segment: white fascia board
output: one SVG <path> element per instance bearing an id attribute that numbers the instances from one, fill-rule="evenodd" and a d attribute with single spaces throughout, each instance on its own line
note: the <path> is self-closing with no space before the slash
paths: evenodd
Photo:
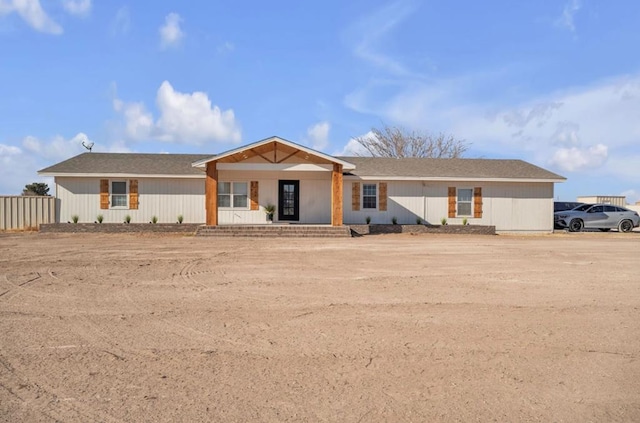
<path id="1" fill-rule="evenodd" d="M 262 163 L 221 163 L 217 165 L 217 170 L 249 171 L 333 171 L 333 166 L 329 164 L 294 163 L 282 163 L 278 164 Z"/>
<path id="2" fill-rule="evenodd" d="M 344 180 L 359 180 L 392 181 L 425 181 L 444 182 L 448 181 L 457 182 L 523 182 L 546 183 L 560 183 L 565 181 L 565 179 L 542 179 L 520 178 L 479 178 L 457 177 L 409 177 L 387 176 L 379 175 L 381 176 L 366 176 L 344 175 Z"/>
<path id="3" fill-rule="evenodd" d="M 278 137 L 271 137 L 260 141 L 250 144 L 231 150 L 229 150 L 218 155 L 192 163 L 192 167 L 205 167 L 207 163 L 215 160 L 219 160 L 237 153 L 264 145 L 272 142 L 276 142 L 299 150 L 311 155 L 317 156 L 334 163 L 341 164 L 344 170 L 351 170 L 355 169 L 355 165 L 326 154 L 292 142 Z"/>
<path id="4" fill-rule="evenodd" d="M 203 159 L 192 163 L 192 167 L 205 168 L 207 163 L 217 159 L 220 156 L 212 156 L 211 158 Z"/>
<path id="5" fill-rule="evenodd" d="M 38 172 L 39 176 L 60 177 L 71 177 L 94 178 L 153 178 L 176 179 L 204 179 L 206 175 L 204 173 L 201 175 L 179 175 L 157 174 L 132 174 L 104 173 L 97 174 L 95 173 L 60 173 Z"/>

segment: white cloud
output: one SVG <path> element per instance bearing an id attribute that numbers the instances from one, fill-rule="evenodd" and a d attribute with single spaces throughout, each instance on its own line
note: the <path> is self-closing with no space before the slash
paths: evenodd
<path id="1" fill-rule="evenodd" d="M 175 91 L 168 81 L 164 81 L 158 90 L 157 103 L 161 116 L 157 123 L 157 127 L 162 133 L 162 137 L 169 141 L 192 140 L 191 142 L 199 143 L 210 140 L 239 142 L 241 138 L 240 131 L 236 123 L 233 110 L 222 111 L 218 106 L 212 106 L 207 94 L 203 92 L 195 92 L 188 94 Z"/>
<path id="2" fill-rule="evenodd" d="M 560 27 L 565 28 L 572 32 L 576 31 L 575 23 L 574 20 L 575 16 L 581 8 L 580 0 L 570 0 L 565 4 L 562 15 L 556 22 L 556 25 Z"/>
<path id="3" fill-rule="evenodd" d="M 39 0 L 11 0 L 0 2 L 0 14 L 4 15 L 5 14 L 16 13 L 30 26 L 37 31 L 51 34 L 58 35 L 63 33 L 63 28 L 46 14 L 46 13 L 42 7 Z"/>
<path id="4" fill-rule="evenodd" d="M 81 132 L 68 140 L 59 135 L 54 137 L 48 142 L 43 142 L 32 136 L 28 136 L 23 139 L 22 144 L 25 153 L 27 152 L 37 157 L 45 159 L 49 161 L 58 161 L 63 160 L 86 151 L 82 144 L 84 141 L 86 145 L 91 142 L 86 134 Z"/>
<path id="5" fill-rule="evenodd" d="M 356 41 L 353 51 L 356 56 L 374 66 L 394 75 L 408 76 L 412 73 L 404 67 L 405 66 L 398 61 L 380 51 L 380 45 L 385 37 L 403 22 L 409 16 L 414 9 L 414 6 L 408 2 L 396 1 L 385 6 L 364 17 L 351 28 L 352 36 Z"/>
<path id="6" fill-rule="evenodd" d="M 370 154 L 355 138 L 351 138 L 344 147 L 340 150 L 338 150 L 333 153 L 334 156 L 370 156 Z M 356 138 L 373 138 L 374 136 L 373 132 L 371 131 Z"/>
<path id="7" fill-rule="evenodd" d="M 542 94 L 521 102 L 496 104 L 491 100 L 481 103 L 472 103 L 478 87 L 490 87 L 496 92 L 504 89 L 499 71 L 493 77 L 490 73 L 464 75 L 457 78 L 432 81 L 410 81 L 384 85 L 372 83 L 344 98 L 346 105 L 359 112 L 371 114 L 385 122 L 401 125 L 411 129 L 448 132 L 471 143 L 472 154 L 494 157 L 521 158 L 543 166 L 551 166 L 559 170 L 576 172 L 588 165 L 601 174 L 613 175 L 617 178 L 637 178 L 637 162 L 633 165 L 616 165 L 622 158 L 640 155 L 640 121 L 637 114 L 640 109 L 640 74 L 623 76 L 603 80 L 587 85 Z"/>
<path id="8" fill-rule="evenodd" d="M 140 140 L 150 137 L 154 129 L 153 115 L 146 110 L 143 103 L 133 103 L 125 104 L 121 102 L 120 110 L 122 111 L 125 117 L 126 125 L 126 132 L 128 136 L 133 139 Z"/>
<path id="9" fill-rule="evenodd" d="M 555 166 L 560 169 L 566 171 L 571 172 L 596 168 L 602 166 L 608 157 L 608 147 L 602 144 L 597 145 L 585 148 L 574 147 L 568 148 L 561 148 L 556 151 L 550 161 L 550 164 Z"/>
<path id="10" fill-rule="evenodd" d="M 161 44 L 162 48 L 166 48 L 178 46 L 183 38 L 184 38 L 185 34 L 180 27 L 180 25 L 183 20 L 178 13 L 169 13 L 165 18 L 165 23 L 159 30 L 161 40 Z"/>
<path id="11" fill-rule="evenodd" d="M 10 156 L 14 156 L 19 154 L 22 152 L 20 148 L 14 146 L 8 145 L 0 144 L 0 159 L 4 160 L 10 157 Z"/>
<path id="12" fill-rule="evenodd" d="M 232 109 L 223 111 L 217 106 L 212 104 L 207 94 L 203 92 L 183 93 L 176 91 L 168 81 L 164 81 L 158 89 L 156 103 L 159 113 L 159 117 L 155 122 L 151 112 L 147 111 L 143 103 L 126 103 L 116 97 L 113 101 L 114 110 L 123 114 L 125 122 L 125 131 L 128 138 L 135 140 L 153 139 L 168 142 L 198 145 L 211 141 L 238 143 L 241 139 L 241 131 Z"/>
<path id="13" fill-rule="evenodd" d="M 131 18 L 129 10 L 127 6 L 122 6 L 124 7 L 119 8 L 116 14 L 111 23 L 110 28 L 111 36 L 124 35 L 129 32 L 131 25 Z"/>
<path id="14" fill-rule="evenodd" d="M 33 136 L 26 136 L 22 141 L 20 146 L 0 144 L 0 194 L 19 195 L 26 184 L 36 181 L 49 183 L 53 192 L 52 179 L 37 176 L 38 170 L 86 151 L 81 141 L 90 142 L 86 134 L 81 132 L 69 139 L 60 136 L 56 136 L 47 141 L 43 141 Z"/>
<path id="15" fill-rule="evenodd" d="M 320 151 L 324 150 L 328 146 L 329 142 L 329 137 L 330 126 L 329 122 L 323 121 L 309 127 L 307 131 L 307 138 L 313 149 Z"/>
<path id="16" fill-rule="evenodd" d="M 623 191 L 618 194 L 626 197 L 627 204 L 634 204 L 639 201 L 640 201 L 640 190 L 634 189 L 629 189 Z"/>
<path id="17" fill-rule="evenodd" d="M 224 43 L 218 46 L 218 52 L 221 53 L 231 52 L 235 50 L 235 45 L 232 43 L 228 41 L 225 41 Z"/>
<path id="18" fill-rule="evenodd" d="M 64 0 L 63 3 L 64 8 L 69 14 L 81 17 L 85 17 L 89 15 L 92 5 L 92 0 Z"/>

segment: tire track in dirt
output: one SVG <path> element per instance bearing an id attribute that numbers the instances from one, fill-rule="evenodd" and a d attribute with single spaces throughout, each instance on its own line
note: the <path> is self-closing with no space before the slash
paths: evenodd
<path id="1" fill-rule="evenodd" d="M 29 273 L 15 277 L 15 281 L 6 274 L 1 275 L 0 280 L 0 300 L 8 301 L 9 299 L 22 292 L 30 292 L 28 291 L 39 292 L 29 288 L 30 284 L 34 283 L 42 278 L 41 272 L 29 272 Z"/>
<path id="2" fill-rule="evenodd" d="M 52 297 L 67 299 L 71 299 L 82 300 L 82 297 L 66 294 L 60 294 L 49 292 L 45 292 L 37 289 L 32 285 L 50 278 L 56 282 L 60 283 L 60 279 L 51 269 L 44 272 L 31 272 L 26 274 L 16 275 L 12 275 L 4 274 L 0 276 L 0 301 L 7 301 L 15 296 L 19 294 L 27 294 L 40 299 Z"/>
<path id="3" fill-rule="evenodd" d="M 273 352 L 274 350 L 247 343 L 236 341 L 226 338 L 219 337 L 203 331 L 191 326 L 179 323 L 163 317 L 144 309 L 136 303 L 126 291 L 123 291 L 123 297 L 128 301 L 141 313 L 148 316 L 153 316 L 154 319 L 159 322 L 173 334 L 181 337 L 191 342 L 195 338 L 184 333 L 185 331 L 194 335 L 202 341 L 211 342 L 216 346 L 221 342 L 237 347 L 243 347 L 249 351 L 253 351 L 256 355 L 260 355 L 256 350 L 260 351 L 263 356 Z M 236 351 L 236 349 L 229 349 L 230 352 Z"/>
<path id="4" fill-rule="evenodd" d="M 99 412 L 84 405 L 72 397 L 66 396 L 41 381 L 33 382 L 19 373 L 21 369 L 10 363 L 4 358 L 5 354 L 0 349 L 0 387 L 9 393 L 14 400 L 19 403 L 20 411 L 31 410 L 40 415 L 48 418 L 55 422 L 93 422 L 122 423 L 124 422 L 105 413 Z"/>
<path id="5" fill-rule="evenodd" d="M 152 316 L 156 321 L 161 322 L 164 327 L 170 329 L 170 332 L 190 341 L 193 340 L 193 336 L 185 335 L 185 331 L 194 335 L 203 341 L 211 342 L 212 341 L 216 344 L 223 342 L 236 347 L 240 346 L 246 349 L 253 350 L 257 354 L 261 354 L 265 355 L 274 351 L 272 349 L 263 347 L 256 345 L 215 336 L 191 326 L 176 322 L 167 318 L 158 315 L 142 308 L 131 296 L 127 290 L 121 290 L 123 297 L 136 309 L 141 313 L 147 316 Z M 216 274 L 223 277 L 227 274 L 223 269 L 197 269 L 197 267 L 203 263 L 205 259 L 199 258 L 190 260 L 183 266 L 178 274 L 183 281 L 189 284 L 203 288 L 208 292 L 220 292 L 223 290 L 214 288 L 210 285 L 201 282 L 196 278 L 202 275 L 207 275 Z M 237 299 L 242 298 L 240 294 L 232 295 L 228 292 L 225 292 L 225 297 L 233 299 Z M 215 286 L 226 286 L 231 284 L 231 281 L 226 280 L 215 284 Z M 228 256 L 227 252 L 217 253 L 215 257 Z"/>
<path id="6" fill-rule="evenodd" d="M 70 421 L 68 416 L 74 416 L 72 421 L 83 422 L 101 422 L 118 423 L 123 422 L 108 414 L 95 410 L 83 405 L 73 397 L 44 383 L 41 378 L 33 381 L 23 375 L 29 372 L 15 363 L 11 363 L 2 356 L 6 355 L 0 349 L 0 386 L 23 405 L 34 410 L 39 414 L 57 422 L 64 421 Z M 69 327 L 70 331 L 83 337 L 88 343 L 88 347 L 97 346 L 99 351 L 121 359 L 125 356 L 125 352 L 118 347 L 112 338 L 90 321 L 87 315 L 76 314 Z M 2 296 L 8 299 L 19 294 L 42 299 L 49 297 L 76 298 L 80 297 L 41 292 L 28 286 L 44 277 L 41 272 L 33 272 L 28 274 L 10 278 L 6 273 L 0 277 L 1 287 L 7 289 L 7 293 Z M 59 283 L 65 283 L 49 269 L 44 274 Z"/>

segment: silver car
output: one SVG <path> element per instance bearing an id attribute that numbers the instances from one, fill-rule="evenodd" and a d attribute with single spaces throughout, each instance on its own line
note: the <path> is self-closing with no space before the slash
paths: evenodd
<path id="1" fill-rule="evenodd" d="M 584 229 L 598 229 L 605 231 L 616 228 L 621 232 L 629 232 L 640 225 L 640 217 L 637 212 L 622 207 L 604 204 L 596 204 L 590 205 L 582 206 L 572 210 L 554 213 L 554 225 L 560 228 L 565 228 L 572 232 L 578 232 Z"/>

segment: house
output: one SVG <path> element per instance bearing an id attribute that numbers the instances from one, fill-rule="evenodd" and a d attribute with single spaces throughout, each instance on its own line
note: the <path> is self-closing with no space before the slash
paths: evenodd
<path id="1" fill-rule="evenodd" d="M 39 171 L 40 176 L 54 176 L 59 204 L 58 220 L 65 221 L 75 214 L 83 221 L 93 222 L 100 213 L 106 222 L 121 223 L 128 214 L 133 222 L 148 222 L 152 216 L 158 216 L 160 222 L 175 222 L 178 215 L 182 215 L 185 222 L 213 225 L 266 223 L 265 205 L 276 205 L 275 223 L 285 223 L 341 225 L 363 224 L 369 216 L 371 223 L 390 223 L 394 217 L 402 224 L 415 224 L 417 219 L 437 225 L 443 217 L 453 224 L 467 220 L 471 224 L 494 225 L 498 231 L 552 232 L 554 183 L 565 181 L 563 177 L 520 160 L 334 157 L 277 137 L 271 137 L 216 155 L 104 153 L 85 153 Z"/>

